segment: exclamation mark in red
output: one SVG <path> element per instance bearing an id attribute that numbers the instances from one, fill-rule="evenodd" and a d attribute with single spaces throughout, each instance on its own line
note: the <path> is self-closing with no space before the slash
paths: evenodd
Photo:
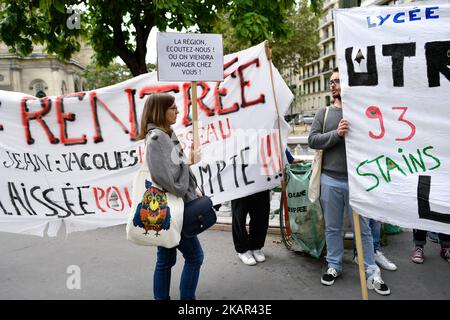
<path id="1" fill-rule="evenodd" d="M 277 170 L 275 162 L 273 157 L 272 152 L 271 142 L 270 135 L 267 135 L 266 138 L 267 142 L 267 146 L 268 154 L 269 161 L 273 170 L 273 174 L 274 176 L 277 172 Z"/>
<path id="2" fill-rule="evenodd" d="M 280 152 L 280 148 L 278 142 L 278 132 L 273 132 L 273 134 L 272 135 L 275 146 L 275 150 L 278 164 L 278 169 L 277 173 L 281 174 L 280 175 L 281 178 L 282 174 L 281 175 L 282 168 L 282 162 Z"/>
<path id="3" fill-rule="evenodd" d="M 142 155 L 143 155 L 142 151 L 142 147 L 143 146 L 139 145 L 138 149 L 139 163 L 142 164 L 143 162 Z"/>
<path id="4" fill-rule="evenodd" d="M 282 171 L 282 165 L 277 138 L 276 132 L 272 134 L 273 139 L 273 143 L 271 140 L 271 136 L 270 134 L 265 137 L 261 138 L 261 156 L 263 163 L 263 167 L 267 176 L 268 176 L 267 180 L 270 181 L 270 175 L 274 175 L 276 180 L 280 176 L 282 176 L 278 174 Z M 274 146 L 274 151 L 272 151 L 272 143 Z M 267 158 L 266 155 L 266 148 L 267 150 Z"/>
<path id="5" fill-rule="evenodd" d="M 270 181 L 270 173 L 268 168 L 267 159 L 265 154 L 264 139 L 263 137 L 260 142 L 261 142 L 260 145 L 261 157 L 263 162 L 263 166 L 265 173 L 267 177 L 267 180 Z"/>

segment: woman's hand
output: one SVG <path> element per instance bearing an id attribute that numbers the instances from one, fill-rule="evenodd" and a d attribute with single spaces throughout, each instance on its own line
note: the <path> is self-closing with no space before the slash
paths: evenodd
<path id="1" fill-rule="evenodd" d="M 199 149 L 194 150 L 194 147 L 192 143 L 189 157 L 187 163 L 189 166 L 197 163 L 200 162 L 201 158 L 201 150 Z"/>
<path id="2" fill-rule="evenodd" d="M 195 193 L 198 198 L 203 197 L 203 195 L 197 188 L 195 192 Z"/>

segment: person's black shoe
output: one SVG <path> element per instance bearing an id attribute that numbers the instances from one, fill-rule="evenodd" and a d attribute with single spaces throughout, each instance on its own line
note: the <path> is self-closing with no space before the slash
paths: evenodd
<path id="1" fill-rule="evenodd" d="M 340 274 L 333 268 L 329 267 L 326 273 L 323 274 L 321 279 L 321 283 L 325 285 L 329 286 L 333 285 L 335 280 Z"/>

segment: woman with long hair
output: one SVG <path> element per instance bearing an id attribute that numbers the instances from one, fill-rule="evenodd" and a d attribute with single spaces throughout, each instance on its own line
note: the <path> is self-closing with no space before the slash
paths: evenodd
<path id="1" fill-rule="evenodd" d="M 149 96 L 145 102 L 138 139 L 145 139 L 147 146 L 146 158 L 153 180 L 165 190 L 182 199 L 186 203 L 197 198 L 195 178 L 189 167 L 194 161 L 183 162 L 183 152 L 176 136 L 171 127 L 176 121 L 178 112 L 174 97 L 164 93 L 156 93 Z M 157 247 L 157 260 L 153 278 L 153 290 L 155 300 L 170 300 L 170 290 L 171 270 L 176 262 L 177 249 L 181 252 L 185 260 L 180 283 L 180 300 L 195 300 L 195 295 L 202 263 L 204 258 L 203 251 L 197 236 L 187 238 L 182 233 L 179 245 L 175 248 Z"/>

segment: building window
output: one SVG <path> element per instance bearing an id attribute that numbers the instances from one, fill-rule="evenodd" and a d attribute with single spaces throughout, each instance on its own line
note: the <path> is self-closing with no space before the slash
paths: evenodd
<path id="1" fill-rule="evenodd" d="M 74 82 L 74 90 L 75 92 L 79 92 L 79 87 L 78 82 L 76 79 Z"/>
<path id="2" fill-rule="evenodd" d="M 68 92 L 66 83 L 63 79 L 61 86 L 61 94 L 64 95 Z"/>
<path id="3" fill-rule="evenodd" d="M 327 95 L 325 98 L 326 106 L 330 106 L 331 102 L 331 100 L 330 96 Z"/>
<path id="4" fill-rule="evenodd" d="M 29 86 L 29 89 L 33 91 L 35 96 L 40 97 L 45 97 L 46 95 L 45 90 L 49 89 L 45 82 L 41 79 L 36 79 L 32 81 Z"/>

